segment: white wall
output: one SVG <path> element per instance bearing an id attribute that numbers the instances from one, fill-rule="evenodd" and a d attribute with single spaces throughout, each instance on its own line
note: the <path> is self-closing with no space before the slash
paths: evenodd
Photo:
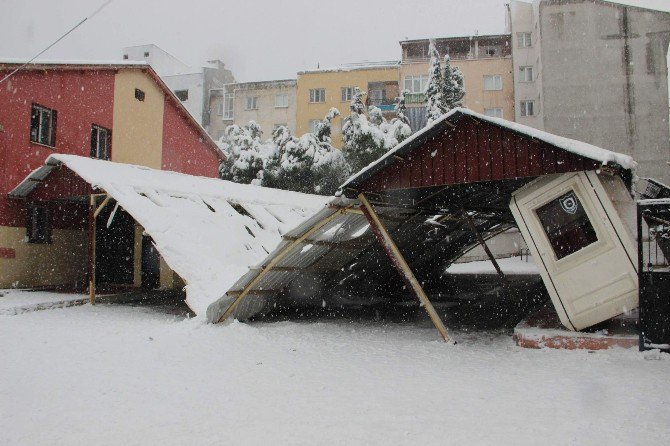
<path id="1" fill-rule="evenodd" d="M 178 75 L 166 76 L 161 77 L 166 84 L 172 91 L 183 90 L 188 90 L 188 101 L 181 101 L 185 107 L 198 122 L 202 123 L 204 87 L 203 89 L 204 77 L 203 72 Z"/>

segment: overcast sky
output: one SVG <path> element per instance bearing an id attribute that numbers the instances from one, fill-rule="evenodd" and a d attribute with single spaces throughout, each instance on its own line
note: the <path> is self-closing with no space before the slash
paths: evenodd
<path id="1" fill-rule="evenodd" d="M 438 36 L 500 33 L 505 31 L 505 4 L 510 0 L 265 0 L 114 0 L 100 12 L 42 56 L 47 59 L 120 59 L 122 47 L 153 42 L 189 65 L 199 66 L 209 59 L 221 58 L 233 72 L 238 81 L 244 81 L 294 78 L 298 70 L 369 60 L 400 59 L 399 39 Z M 18 58 L 29 59 L 103 4 L 106 0 L 0 0 L 0 58 Z M 625 0 L 630 3 L 644 2 L 667 7 L 670 0 Z"/>
<path id="2" fill-rule="evenodd" d="M 505 32 L 504 0 L 426 0 L 416 1 L 376 0 L 237 0 L 114 0 L 109 5 L 43 56 L 50 59 L 119 59 L 124 46 L 154 43 L 190 65 L 200 65 L 208 59 L 220 58 L 232 69 L 237 80 L 244 81 L 295 77 L 297 71 L 302 69 L 368 60 L 400 59 L 399 39 L 420 37 Z M 0 0 L 0 57 L 30 58 L 99 6 L 105 0 Z"/>

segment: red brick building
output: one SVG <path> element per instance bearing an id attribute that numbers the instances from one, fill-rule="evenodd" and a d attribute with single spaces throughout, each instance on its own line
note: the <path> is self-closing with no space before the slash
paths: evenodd
<path id="1" fill-rule="evenodd" d="M 222 155 L 213 141 L 148 65 L 141 63 L 78 63 L 35 63 L 22 68 L 0 86 L 0 247 L 0 287 L 52 285 L 80 280 L 79 272 L 86 261 L 86 244 L 81 235 L 86 226 L 87 206 L 80 201 L 71 199 L 40 201 L 38 196 L 26 201 L 8 198 L 8 193 L 31 172 L 41 166 L 50 154 L 59 153 L 79 155 L 208 177 L 216 177 Z M 0 61 L 0 79 L 18 67 L 19 63 Z M 76 185 L 63 184 L 63 197 L 74 196 L 66 190 Z"/>

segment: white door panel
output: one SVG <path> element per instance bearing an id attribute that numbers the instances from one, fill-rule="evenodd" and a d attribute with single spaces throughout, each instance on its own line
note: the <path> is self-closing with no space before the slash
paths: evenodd
<path id="1" fill-rule="evenodd" d="M 571 174 L 555 175 L 544 177 L 515 192 L 511 204 L 512 211 L 531 252 L 538 258 L 541 274 L 563 324 L 569 328 L 578 330 L 601 322 L 637 306 L 637 276 L 633 259 L 625 246 L 634 246 L 616 209 L 626 209 L 635 203 L 621 203 L 622 193 L 616 193 L 618 202 L 615 208 L 596 174 L 580 172 Z M 620 178 L 614 188 L 625 188 Z"/>

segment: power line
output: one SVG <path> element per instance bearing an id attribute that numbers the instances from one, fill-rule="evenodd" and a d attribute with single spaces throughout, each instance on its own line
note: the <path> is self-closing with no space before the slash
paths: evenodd
<path id="1" fill-rule="evenodd" d="M 107 0 L 92 13 L 88 16 L 83 19 L 71 28 L 65 33 L 52 43 L 29 60 L 20 66 L 0 80 L 0 84 L 12 77 L 14 74 L 32 62 L 59 42 L 88 20 L 92 18 L 100 12 L 107 6 L 115 0 Z"/>

